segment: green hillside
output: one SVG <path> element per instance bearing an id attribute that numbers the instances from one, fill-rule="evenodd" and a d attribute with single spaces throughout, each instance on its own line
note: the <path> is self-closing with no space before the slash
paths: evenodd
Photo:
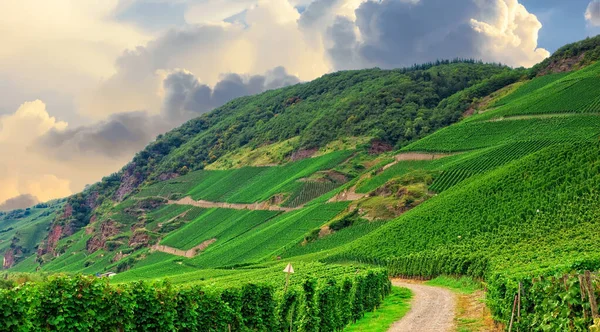
<path id="1" fill-rule="evenodd" d="M 115 273 L 110 286 L 130 293 L 140 279 L 158 282 L 168 277 L 180 298 L 190 286 L 201 287 L 234 307 L 228 292 L 266 284 L 266 302 L 279 324 L 290 320 L 300 324 L 313 315 L 309 304 L 319 300 L 324 308 L 343 305 L 350 294 L 367 307 L 348 307 L 360 314 L 373 309 L 389 291 L 381 267 L 391 276 L 431 278 L 441 275 L 469 276 L 485 283 L 487 304 L 498 323 L 509 323 L 515 296 L 520 290 L 523 302 L 516 328 L 525 331 L 585 330 L 593 324 L 578 273 L 600 271 L 600 66 L 596 54 L 600 38 L 566 46 L 542 64 L 527 70 L 467 61 L 446 61 L 399 70 L 364 70 L 333 73 L 311 82 L 233 101 L 160 137 L 141 152 L 120 172 L 63 201 L 0 215 L 0 251 L 12 258 L 7 271 L 79 274 Z M 323 317 L 315 331 L 335 331 L 323 322 L 350 322 L 350 318 Z M 282 270 L 290 262 L 296 270 L 288 293 L 285 289 L 286 277 Z M 580 59 L 565 72 L 557 72 L 558 65 L 573 59 Z M 600 283 L 595 279 L 588 295 L 600 297 Z M 307 312 L 291 314 L 286 303 L 296 303 Z M 82 278 L 55 287 L 78 285 L 95 285 Z M 242 312 L 239 306 L 222 311 Z M 141 292 L 155 292 L 139 286 Z"/>

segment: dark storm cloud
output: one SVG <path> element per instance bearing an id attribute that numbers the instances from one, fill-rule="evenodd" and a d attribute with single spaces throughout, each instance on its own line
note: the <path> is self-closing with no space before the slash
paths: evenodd
<path id="1" fill-rule="evenodd" d="M 2 203 L 0 203 L 0 211 L 8 211 L 18 209 L 24 209 L 33 206 L 39 202 L 36 197 L 29 194 L 24 194 L 9 199 Z"/>
<path id="2" fill-rule="evenodd" d="M 83 155 L 105 156 L 112 158 L 119 158 L 132 155 L 141 149 L 154 139 L 157 135 L 165 132 L 196 116 L 209 111 L 235 98 L 299 83 L 299 78 L 289 75 L 283 67 L 278 67 L 262 75 L 255 75 L 247 77 L 236 74 L 227 74 L 212 88 L 199 82 L 193 74 L 182 71 L 177 71 L 167 76 L 163 83 L 166 94 L 162 111 L 160 115 L 151 115 L 143 111 L 119 113 L 110 116 L 108 120 L 89 125 L 61 131 L 51 130 L 37 141 L 35 148 L 45 154 L 61 160 L 66 160 Z"/>
<path id="3" fill-rule="evenodd" d="M 481 36 L 470 26 L 470 19 L 479 17 L 495 10 L 495 4 L 482 9 L 472 0 L 422 0 L 416 3 L 393 0 L 386 0 L 379 2 L 369 1 L 362 4 L 356 11 L 355 25 L 360 32 L 361 42 L 357 42 L 351 22 L 338 19 L 327 32 L 334 46 L 328 52 L 338 68 L 373 66 L 385 68 L 401 67 L 433 60 L 460 57 L 480 57 L 479 47 L 482 43 Z"/>
<path id="4" fill-rule="evenodd" d="M 308 28 L 312 27 L 320 21 L 326 18 L 330 10 L 339 0 L 316 0 L 311 2 L 302 13 L 298 23 L 301 28 Z"/>
<path id="5" fill-rule="evenodd" d="M 36 146 L 39 150 L 57 159 L 66 160 L 85 154 L 98 155 L 114 158 L 130 155 L 141 149 L 158 134 L 168 129 L 169 125 L 156 116 L 150 116 L 145 112 L 139 111 L 112 115 L 109 119 L 92 125 L 79 127 L 62 131 L 52 130 L 39 139 Z"/>
<path id="6" fill-rule="evenodd" d="M 166 94 L 163 110 L 163 114 L 169 119 L 183 121 L 208 111 L 238 97 L 255 94 L 269 90 L 299 83 L 297 76 L 289 75 L 283 67 L 277 67 L 263 75 L 243 76 L 234 73 L 225 75 L 213 88 L 200 83 L 193 74 L 182 71 L 178 71 L 171 74 L 164 80 L 164 87 Z"/>

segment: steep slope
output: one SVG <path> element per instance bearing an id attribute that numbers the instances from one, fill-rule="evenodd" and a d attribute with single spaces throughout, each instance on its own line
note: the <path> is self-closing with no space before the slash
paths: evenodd
<path id="1" fill-rule="evenodd" d="M 127 206 L 113 208 L 114 203 L 121 202 L 140 192 L 142 196 L 158 195 L 169 199 L 174 198 L 162 193 L 175 194 L 169 188 L 186 189 L 176 194 L 220 202 L 247 203 L 265 203 L 297 208 L 360 174 L 362 165 L 357 170 L 349 162 L 338 171 L 327 172 L 342 162 L 336 159 L 333 164 L 306 170 L 302 164 L 289 166 L 303 170 L 292 175 L 293 169 L 280 171 L 267 167 L 338 150 L 357 150 L 381 153 L 406 144 L 460 119 L 473 101 L 520 79 L 524 72 L 493 64 L 458 60 L 444 61 L 398 70 L 384 70 L 374 69 L 333 73 L 311 82 L 235 100 L 168 133 L 160 136 L 119 172 L 106 177 L 83 192 L 68 198 L 63 210 L 56 214 L 45 241 L 39 245 L 39 261 L 48 263 L 72 244 L 70 242 L 57 251 L 58 240 L 71 236 L 90 224 L 95 226 L 87 228 L 92 242 L 90 253 L 109 243 L 112 249 L 136 243 L 150 244 L 161 235 L 136 232 L 134 222 L 141 215 L 123 213 Z M 225 168 L 245 166 L 238 162 L 257 159 L 254 150 L 261 151 L 259 167 L 241 169 L 233 173 L 222 173 Z M 189 192 L 181 183 L 186 181 L 201 186 Z M 237 193 L 232 186 L 248 189 Z M 215 171 L 200 171 L 206 167 Z"/>

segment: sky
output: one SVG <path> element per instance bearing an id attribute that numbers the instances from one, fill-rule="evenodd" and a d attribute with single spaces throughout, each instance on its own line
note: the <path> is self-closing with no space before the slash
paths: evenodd
<path id="1" fill-rule="evenodd" d="M 0 188 L 0 210 L 18 208 L 72 194 L 118 170 L 155 137 L 234 98 L 311 80 L 333 71 L 376 67 L 395 68 L 437 59 L 461 57 L 528 67 L 544 59 L 561 46 L 600 33 L 600 0 L 213 0 L 23 0 L 0 2 Z"/>

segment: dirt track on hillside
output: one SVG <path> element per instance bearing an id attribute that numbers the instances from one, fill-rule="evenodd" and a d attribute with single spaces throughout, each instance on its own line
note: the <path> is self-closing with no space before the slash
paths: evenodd
<path id="1" fill-rule="evenodd" d="M 392 280 L 393 285 L 410 289 L 414 295 L 411 304 L 410 311 L 400 320 L 394 323 L 387 332 L 437 332 L 453 331 L 454 325 L 453 320 L 455 315 L 456 297 L 451 291 L 443 288 L 434 287 L 402 280 Z"/>
<path id="2" fill-rule="evenodd" d="M 259 210 L 280 211 L 284 211 L 286 212 L 303 208 L 301 206 L 294 208 L 282 207 L 274 205 L 269 205 L 268 203 L 264 202 L 249 204 L 228 203 L 222 202 L 215 202 L 200 200 L 194 200 L 188 196 L 176 201 L 168 201 L 168 204 L 189 205 L 204 208 L 224 208 L 240 210 Z"/>

